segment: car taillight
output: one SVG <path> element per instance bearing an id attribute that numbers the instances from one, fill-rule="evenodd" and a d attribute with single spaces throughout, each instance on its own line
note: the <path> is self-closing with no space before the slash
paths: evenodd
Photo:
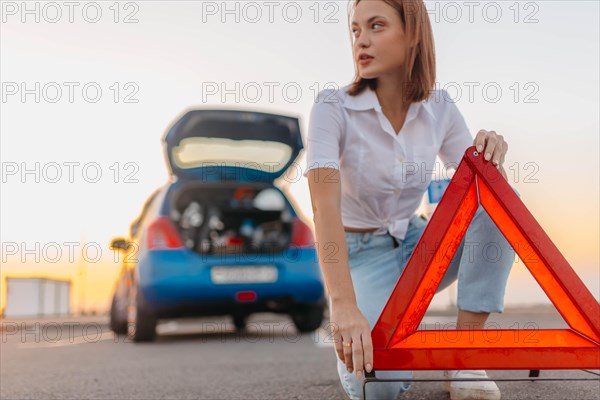
<path id="1" fill-rule="evenodd" d="M 147 246 L 149 250 L 168 249 L 173 249 L 184 248 L 183 243 L 177 231 L 169 218 L 165 216 L 159 217 L 149 225 L 147 233 Z"/>
<path id="2" fill-rule="evenodd" d="M 298 218 L 293 218 L 292 229 L 291 241 L 290 245 L 294 247 L 310 247 L 314 246 L 314 238 L 311 229 Z"/>
<path id="3" fill-rule="evenodd" d="M 228 246 L 239 246 L 243 245 L 244 242 L 243 237 L 239 237 L 235 236 L 236 237 L 228 237 L 224 238 L 225 244 Z"/>

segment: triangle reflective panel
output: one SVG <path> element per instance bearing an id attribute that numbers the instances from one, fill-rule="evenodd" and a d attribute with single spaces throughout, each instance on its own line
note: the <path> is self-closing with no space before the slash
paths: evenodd
<path id="1" fill-rule="evenodd" d="M 600 305 L 497 169 L 471 146 L 466 151 L 451 181 L 428 223 L 380 316 L 372 331 L 375 370 L 508 369 L 600 369 Z M 496 329 L 454 331 L 454 335 L 440 335 L 438 330 L 417 330 L 420 323 L 480 203 L 492 219 L 567 323 L 570 329 L 538 329 L 532 339 L 531 330 Z"/>

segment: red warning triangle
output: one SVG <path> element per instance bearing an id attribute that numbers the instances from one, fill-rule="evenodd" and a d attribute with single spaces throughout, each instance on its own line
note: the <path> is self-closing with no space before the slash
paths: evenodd
<path id="1" fill-rule="evenodd" d="M 484 159 L 473 146 L 467 149 L 450 183 L 436 208 L 379 318 L 372 331 L 375 370 L 496 369 L 600 369 L 600 305 L 494 165 Z M 527 267 L 571 329 L 538 329 L 533 336 L 531 330 L 455 330 L 452 335 L 440 335 L 438 331 L 417 329 L 477 209 L 479 202 Z"/>

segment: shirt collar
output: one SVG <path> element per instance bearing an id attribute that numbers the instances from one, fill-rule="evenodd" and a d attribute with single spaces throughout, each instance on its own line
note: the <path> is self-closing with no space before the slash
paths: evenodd
<path id="1" fill-rule="evenodd" d="M 365 110 L 374 109 L 381 112 L 381 107 L 375 92 L 368 85 L 363 92 L 355 96 L 351 96 L 345 92 L 351 86 L 347 85 L 343 90 L 344 94 L 343 106 L 349 109 L 356 110 Z M 411 108 L 423 106 L 423 107 L 435 122 L 436 119 L 429 100 L 429 99 L 411 104 Z M 418 109 L 414 111 L 418 111 Z"/>

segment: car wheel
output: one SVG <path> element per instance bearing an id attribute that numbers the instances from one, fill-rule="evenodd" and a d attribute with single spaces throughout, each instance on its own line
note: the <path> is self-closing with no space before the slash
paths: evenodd
<path id="1" fill-rule="evenodd" d="M 132 290 L 133 294 L 128 309 L 127 333 L 129 338 L 135 342 L 144 342 L 153 341 L 156 337 L 156 333 L 157 319 L 150 310 L 146 309 L 143 304 L 143 300 L 138 290 Z"/>
<path id="2" fill-rule="evenodd" d="M 116 334 L 127 334 L 128 329 L 127 328 L 127 321 L 125 320 L 120 321 L 118 318 L 118 311 L 116 307 L 116 298 L 114 295 L 113 297 L 110 310 L 110 329 Z"/>
<path id="3" fill-rule="evenodd" d="M 321 326 L 324 316 L 324 307 L 323 303 L 318 305 L 308 305 L 300 306 L 295 310 L 290 313 L 290 315 L 295 325 L 299 332 L 303 333 L 315 331 L 317 329 Z"/>
<path id="4" fill-rule="evenodd" d="M 248 316 L 249 315 L 239 314 L 234 314 L 233 316 L 232 314 L 233 323 L 235 327 L 236 331 L 244 331 L 246 327 Z"/>

